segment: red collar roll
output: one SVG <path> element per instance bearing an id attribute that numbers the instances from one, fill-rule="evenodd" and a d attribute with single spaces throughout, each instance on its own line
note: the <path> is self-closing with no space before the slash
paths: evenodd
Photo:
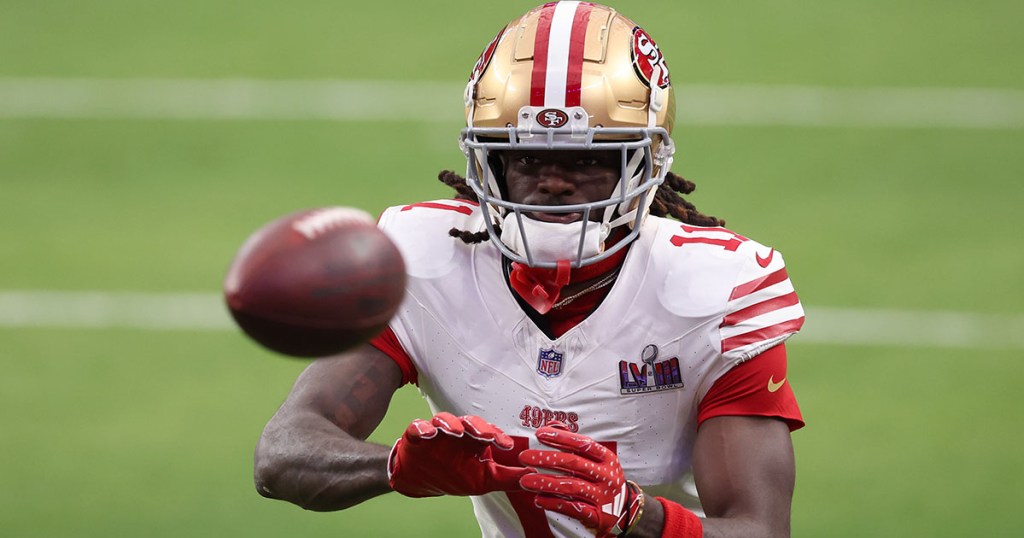
<path id="1" fill-rule="evenodd" d="M 515 262 L 511 263 L 511 271 L 509 275 L 511 287 L 533 308 L 540 314 L 547 314 L 559 299 L 563 288 L 569 284 L 592 280 L 617 269 L 621 264 L 629 249 L 625 248 L 611 256 L 596 263 L 572 270 L 568 260 L 559 261 L 556 269 L 546 269 L 536 268 Z"/>

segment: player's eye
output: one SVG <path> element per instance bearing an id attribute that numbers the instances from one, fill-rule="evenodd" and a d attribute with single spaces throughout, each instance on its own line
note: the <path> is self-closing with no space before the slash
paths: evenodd
<path id="1" fill-rule="evenodd" d="M 541 163 L 539 158 L 533 156 L 525 155 L 518 158 L 517 160 L 521 165 L 528 166 L 535 166 Z"/>
<path id="2" fill-rule="evenodd" d="M 597 158 L 591 157 L 587 157 L 585 158 L 581 158 L 577 160 L 576 164 L 579 166 L 583 166 L 587 167 L 600 165 L 601 163 Z"/>

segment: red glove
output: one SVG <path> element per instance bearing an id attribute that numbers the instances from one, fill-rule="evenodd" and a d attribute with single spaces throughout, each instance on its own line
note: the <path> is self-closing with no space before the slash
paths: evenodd
<path id="1" fill-rule="evenodd" d="M 536 431 L 537 440 L 559 450 L 525 450 L 519 454 L 521 464 L 565 474 L 549 474 L 529 473 L 519 481 L 523 488 L 537 493 L 535 504 L 542 509 L 564 514 L 580 521 L 600 538 L 619 536 L 631 529 L 642 513 L 643 493 L 637 485 L 627 481 L 617 457 L 614 453 L 587 436 L 571 433 L 561 423 L 550 423 Z"/>
<path id="2" fill-rule="evenodd" d="M 518 479 L 533 469 L 500 465 L 494 462 L 491 456 L 492 447 L 509 451 L 514 445 L 513 440 L 499 428 L 476 416 L 457 417 L 446 411 L 436 415 L 429 421 L 418 419 L 412 422 L 393 447 L 389 459 L 387 471 L 392 489 L 409 497 L 425 497 L 445 495 L 479 495 L 494 491 L 521 490 Z"/>

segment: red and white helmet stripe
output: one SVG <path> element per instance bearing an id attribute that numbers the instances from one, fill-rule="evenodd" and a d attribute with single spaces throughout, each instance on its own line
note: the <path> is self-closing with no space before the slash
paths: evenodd
<path id="1" fill-rule="evenodd" d="M 583 58 L 586 34 L 593 4 L 576 1 L 560 1 L 546 4 L 540 13 L 534 47 L 534 59 L 531 83 L 530 105 L 540 107 L 569 107 L 580 106 Z"/>

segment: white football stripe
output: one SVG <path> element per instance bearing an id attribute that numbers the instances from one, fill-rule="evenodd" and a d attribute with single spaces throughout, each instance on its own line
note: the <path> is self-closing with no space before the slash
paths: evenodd
<path id="1" fill-rule="evenodd" d="M 213 331 L 236 330 L 219 293 L 159 293 L 91 291 L 9 290 L 0 292 L 0 328 L 132 329 L 166 331 Z M 812 307 L 805 307 L 807 318 L 804 328 L 791 342 L 838 345 L 887 345 L 917 347 L 1024 350 L 1024 314 L 994 314 L 948 311 L 929 311 Z"/>
<path id="2" fill-rule="evenodd" d="M 553 107 L 564 107 L 569 63 L 569 49 L 571 33 L 576 11 L 579 4 L 579 1 L 562 1 L 557 3 L 552 20 L 547 52 L 547 64 L 545 68 L 545 95 L 544 106 Z"/>
<path id="3" fill-rule="evenodd" d="M 722 327 L 720 331 L 723 340 L 799 318 L 804 316 L 804 311 L 800 303 L 794 305 L 770 311 L 760 315 L 745 320 L 736 325 Z"/>
<path id="4" fill-rule="evenodd" d="M 794 335 L 791 331 L 784 334 L 756 342 L 737 348 L 727 351 L 722 355 L 734 361 L 744 361 L 783 341 L 787 340 Z"/>
<path id="5" fill-rule="evenodd" d="M 424 81 L 342 80 L 35 78 L 0 78 L 0 118 L 127 119 L 152 120 L 257 120 L 410 121 L 460 124 L 463 119 L 463 84 Z M 1024 129 L 1024 90 L 996 88 L 925 88 L 871 87 L 853 88 L 771 85 L 690 85 L 675 85 L 679 98 L 679 127 L 692 125 L 969 129 Z"/>
<path id="6" fill-rule="evenodd" d="M 786 279 L 761 289 L 757 291 L 730 301 L 728 305 L 729 311 L 735 312 L 756 304 L 778 297 L 786 295 L 793 292 L 794 288 L 791 279 Z"/>

